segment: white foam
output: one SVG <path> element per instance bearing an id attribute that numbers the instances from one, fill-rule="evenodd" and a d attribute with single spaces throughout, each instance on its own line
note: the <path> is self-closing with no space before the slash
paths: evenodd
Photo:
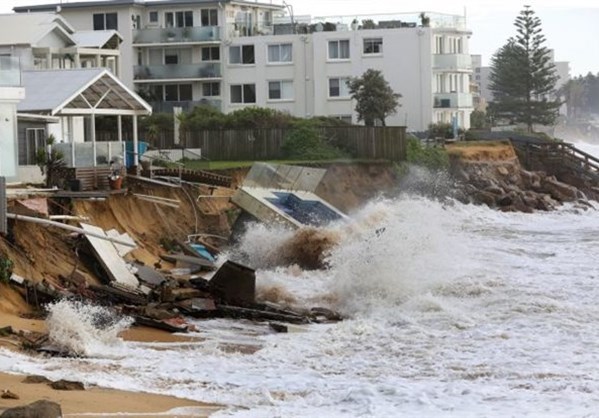
<path id="1" fill-rule="evenodd" d="M 374 202 L 355 216 L 363 221 L 349 227 L 331 226 L 342 238 L 330 257 L 330 269 L 314 272 L 283 268 L 258 270 L 258 284 L 283 286 L 307 306 L 316 299 L 341 307 L 351 318 L 338 324 L 312 325 L 306 333 L 274 334 L 265 325 L 218 320 L 197 322 L 205 341 L 173 344 L 123 343 L 123 347 L 106 349 L 108 358 L 36 358 L 0 350 L 0 370 L 74 379 L 109 387 L 166 394 L 231 406 L 215 416 L 275 417 L 432 416 L 436 417 L 525 416 L 591 416 L 595 414 L 599 382 L 599 364 L 596 359 L 599 288 L 596 250 L 599 246 L 597 211 L 574 211 L 571 207 L 551 213 L 501 213 L 475 206 L 455 204 L 449 209 L 441 203 L 415 198 Z M 223 349 L 223 343 L 263 347 L 251 354 Z M 259 244 L 277 242 L 279 232 L 261 231 Z M 112 358 L 115 351 L 123 355 Z"/>
<path id="2" fill-rule="evenodd" d="M 50 342 L 61 351 L 77 356 L 106 356 L 108 347 L 113 347 L 122 343 L 118 335 L 129 327 L 133 322 L 131 318 L 122 317 L 111 310 L 103 307 L 77 301 L 63 300 L 46 306 L 49 312 L 46 322 L 48 329 Z"/>

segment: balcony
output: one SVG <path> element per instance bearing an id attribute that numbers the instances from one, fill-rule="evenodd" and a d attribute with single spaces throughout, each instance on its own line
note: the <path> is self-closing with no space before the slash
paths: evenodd
<path id="1" fill-rule="evenodd" d="M 18 57 L 8 56 L 0 56 L 0 87 L 17 87 L 21 86 L 21 79 L 20 62 Z"/>
<path id="2" fill-rule="evenodd" d="M 472 95 L 468 93 L 434 93 L 434 108 L 472 108 L 473 104 Z"/>
<path id="3" fill-rule="evenodd" d="M 217 42 L 221 40 L 220 28 L 216 26 L 209 26 L 207 27 L 195 27 L 173 28 L 149 28 L 134 31 L 134 45 L 150 44 L 189 43 L 212 42 Z"/>
<path id="4" fill-rule="evenodd" d="M 220 63 L 203 63 L 201 64 L 180 64 L 158 65 L 143 65 L 134 67 L 134 80 L 137 82 L 146 81 L 144 82 L 164 80 L 183 80 L 212 79 L 221 77 L 221 67 Z"/>
<path id="5" fill-rule="evenodd" d="M 433 54 L 433 66 L 435 70 L 452 71 L 472 71 L 472 63 L 471 56 L 467 54 Z"/>
<path id="6" fill-rule="evenodd" d="M 181 107 L 185 112 L 189 112 L 194 108 L 198 106 L 210 106 L 219 110 L 221 110 L 221 100 L 215 99 L 208 99 L 204 98 L 198 101 L 185 101 L 163 102 L 150 102 L 154 112 L 161 113 L 173 113 L 173 107 Z"/>

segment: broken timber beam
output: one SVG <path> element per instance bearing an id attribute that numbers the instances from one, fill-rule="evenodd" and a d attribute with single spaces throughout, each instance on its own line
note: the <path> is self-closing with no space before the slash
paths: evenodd
<path id="1" fill-rule="evenodd" d="M 116 238 L 108 237 L 105 235 L 96 233 L 79 228 L 68 225 L 62 223 L 44 219 L 15 214 L 13 213 L 7 213 L 7 217 L 10 219 L 19 220 L 51 226 L 86 235 L 112 242 L 118 244 L 130 247 L 137 247 L 134 245 L 130 242 L 126 241 Z"/>

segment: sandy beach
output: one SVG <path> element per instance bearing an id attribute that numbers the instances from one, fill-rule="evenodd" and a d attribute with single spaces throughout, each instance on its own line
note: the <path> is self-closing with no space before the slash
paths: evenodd
<path id="1" fill-rule="evenodd" d="M 60 403 L 64 416 L 75 417 L 83 416 L 90 417 L 110 416 L 117 413 L 126 413 L 128 417 L 152 417 L 156 416 L 181 417 L 189 416 L 198 417 L 206 417 L 220 408 L 215 405 L 210 405 L 174 397 L 114 390 L 97 387 L 90 387 L 83 391 L 63 391 L 55 390 L 43 383 L 36 384 L 22 383 L 26 376 L 0 373 L 0 392 L 9 391 L 18 395 L 19 399 L 0 399 L 0 412 L 8 408 L 27 404 L 39 400 L 48 400 Z M 168 333 L 144 327 L 134 327 L 124 333 L 122 338 L 129 340 L 149 342 L 149 341 L 172 342 L 190 340 L 184 336 L 174 336 Z M 43 320 L 28 319 L 22 318 L 12 313 L 0 312 L 0 328 L 10 326 L 16 331 L 22 330 L 27 331 L 44 332 L 46 328 Z M 15 350 L 20 349 L 13 338 L 0 337 L 0 347 Z"/>

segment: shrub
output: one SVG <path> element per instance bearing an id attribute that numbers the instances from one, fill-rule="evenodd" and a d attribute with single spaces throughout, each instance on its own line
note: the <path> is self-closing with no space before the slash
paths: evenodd
<path id="1" fill-rule="evenodd" d="M 5 257 L 0 257 L 0 282 L 2 282 L 7 283 L 12 275 L 13 269 L 13 263 L 9 258 Z"/>
<path id="2" fill-rule="evenodd" d="M 347 158 L 347 154 L 327 143 L 320 133 L 314 123 L 310 121 L 299 121 L 294 124 L 294 128 L 286 135 L 282 148 L 284 156 L 289 159 L 321 160 L 326 159 L 332 159 Z"/>
<path id="3" fill-rule="evenodd" d="M 444 148 L 438 147 L 431 147 L 423 145 L 421 141 L 417 138 L 409 135 L 407 145 L 407 161 L 412 164 L 419 165 L 435 170 L 446 169 L 449 165 L 449 159 L 447 153 Z"/>

